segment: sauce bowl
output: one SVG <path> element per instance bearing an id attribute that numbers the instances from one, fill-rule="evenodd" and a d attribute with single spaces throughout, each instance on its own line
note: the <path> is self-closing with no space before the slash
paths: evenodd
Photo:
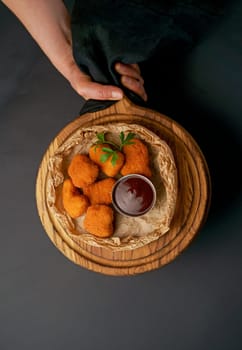
<path id="1" fill-rule="evenodd" d="M 120 178 L 115 184 L 112 191 L 112 203 L 115 209 L 121 214 L 126 216 L 135 217 L 144 215 L 154 207 L 156 200 L 156 190 L 152 182 L 145 176 L 138 174 L 130 174 Z"/>

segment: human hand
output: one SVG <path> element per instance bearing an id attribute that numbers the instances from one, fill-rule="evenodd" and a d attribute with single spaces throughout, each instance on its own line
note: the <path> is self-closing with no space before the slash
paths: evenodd
<path id="1" fill-rule="evenodd" d="M 68 80 L 75 91 L 86 99 L 107 100 L 118 100 L 123 97 L 123 93 L 122 89 L 116 86 L 108 85 L 103 85 L 96 82 L 92 81 L 91 77 L 81 71 L 75 61 L 73 55 L 72 49 L 71 28 L 70 24 L 71 20 L 63 1 L 59 0 L 52 1 L 44 0 L 40 2 L 34 0 L 34 4 L 38 2 L 38 10 L 36 13 L 36 6 L 32 6 L 32 0 L 23 0 L 20 2 L 12 0 L 1 0 L 7 5 L 23 24 L 58 71 Z M 146 93 L 144 89 L 144 84 L 138 64 L 127 64 L 116 62 L 115 69 L 120 75 L 120 79 L 122 85 L 138 95 L 146 101 L 147 97 Z"/>
<path id="2" fill-rule="evenodd" d="M 141 72 L 139 67 L 137 63 L 131 64 L 125 64 L 120 62 L 116 62 L 115 67 L 116 71 L 121 75 L 121 84 L 139 96 L 145 101 L 147 101 L 147 95 L 144 86 L 144 81 L 141 75 Z"/>
<path id="3" fill-rule="evenodd" d="M 92 99 L 99 100 L 117 100 L 122 99 L 123 95 L 123 91 L 119 87 L 110 85 L 104 85 L 93 81 L 90 76 L 82 72 L 79 67 L 75 64 L 73 64 L 71 71 L 68 75 L 68 79 L 70 83 L 74 90 L 86 100 Z"/>
<path id="4" fill-rule="evenodd" d="M 69 81 L 74 90 L 83 97 L 87 100 L 89 99 L 102 100 L 120 100 L 123 96 L 123 91 L 119 87 L 111 85 L 105 85 L 92 81 L 90 76 L 80 71 L 79 67 L 75 63 L 71 70 L 71 74 L 69 74 Z M 138 95 L 145 101 L 147 100 L 147 96 L 144 87 L 144 81 L 141 75 L 139 67 L 137 64 L 129 64 L 117 63 L 115 66 L 116 71 L 121 75 L 121 82 L 123 86 L 124 86 Z"/>

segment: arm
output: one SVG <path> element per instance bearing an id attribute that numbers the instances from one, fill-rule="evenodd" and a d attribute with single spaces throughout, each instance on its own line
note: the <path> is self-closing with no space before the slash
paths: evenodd
<path id="1" fill-rule="evenodd" d="M 108 86 L 93 82 L 90 77 L 81 71 L 75 61 L 72 52 L 72 48 L 70 24 L 70 18 L 67 10 L 62 0 L 2 0 L 3 3 L 16 15 L 55 67 L 69 82 L 76 92 L 86 99 L 96 99 L 100 100 L 105 99 L 116 100 L 122 98 L 123 93 L 120 88 L 110 85 Z M 128 65 L 129 71 L 129 76 L 133 71 L 137 78 L 137 69 L 133 69 L 137 66 Z M 140 84 L 134 76 L 134 80 L 135 89 L 130 89 L 134 91 L 138 89 L 141 93 Z M 130 81 L 128 86 L 124 81 L 123 83 L 126 87 L 130 88 Z M 122 67 L 118 72 L 122 75 Z"/>

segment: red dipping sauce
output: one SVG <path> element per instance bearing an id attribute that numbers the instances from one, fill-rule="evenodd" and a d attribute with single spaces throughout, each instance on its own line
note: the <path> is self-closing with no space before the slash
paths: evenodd
<path id="1" fill-rule="evenodd" d="M 154 186 L 151 181 L 144 176 L 137 174 L 132 174 L 125 176 L 118 180 L 113 189 L 112 197 L 113 199 L 113 204 L 116 210 L 125 215 L 130 216 L 139 216 L 144 214 L 148 212 L 154 206 L 156 198 L 156 192 Z"/>

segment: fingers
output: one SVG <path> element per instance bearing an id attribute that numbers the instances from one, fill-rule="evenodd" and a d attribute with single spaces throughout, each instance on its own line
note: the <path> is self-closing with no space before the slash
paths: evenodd
<path id="1" fill-rule="evenodd" d="M 102 100 L 117 100 L 122 99 L 123 95 L 123 93 L 121 89 L 115 86 L 109 85 L 103 85 L 92 81 L 90 76 L 87 75 L 79 71 L 80 72 L 76 73 L 75 78 L 71 82 L 72 87 L 74 88 L 76 92 L 87 100 L 89 99 Z"/>
<path id="2" fill-rule="evenodd" d="M 81 71 L 77 65 L 73 65 L 69 80 L 70 83 L 76 92 L 87 100 L 91 99 L 100 100 L 119 100 L 123 98 L 123 91 L 119 87 L 110 85 L 104 85 L 92 81 L 91 77 Z M 121 82 L 123 86 L 135 93 L 139 96 L 145 101 L 147 101 L 147 95 L 144 88 L 144 81 L 141 75 L 140 69 L 138 64 L 130 64 L 116 63 L 115 68 L 121 76 Z"/>
<path id="3" fill-rule="evenodd" d="M 121 83 L 127 88 L 135 93 L 139 96 L 145 101 L 147 101 L 147 95 L 144 88 L 143 84 L 139 81 L 135 79 L 128 76 L 122 76 L 121 79 Z"/>
<path id="4" fill-rule="evenodd" d="M 123 75 L 121 76 L 126 76 L 130 77 L 139 81 L 143 84 L 144 84 L 143 77 L 142 79 L 141 74 L 139 68 L 137 64 L 127 64 L 117 63 L 115 66 L 115 67 L 119 74 Z"/>
<path id="5" fill-rule="evenodd" d="M 144 81 L 141 75 L 140 69 L 138 65 L 139 64 L 124 64 L 119 62 L 114 66 L 117 71 L 121 76 L 121 82 L 125 87 L 134 92 L 138 95 L 145 101 L 147 101 L 147 95 L 144 88 Z"/>

